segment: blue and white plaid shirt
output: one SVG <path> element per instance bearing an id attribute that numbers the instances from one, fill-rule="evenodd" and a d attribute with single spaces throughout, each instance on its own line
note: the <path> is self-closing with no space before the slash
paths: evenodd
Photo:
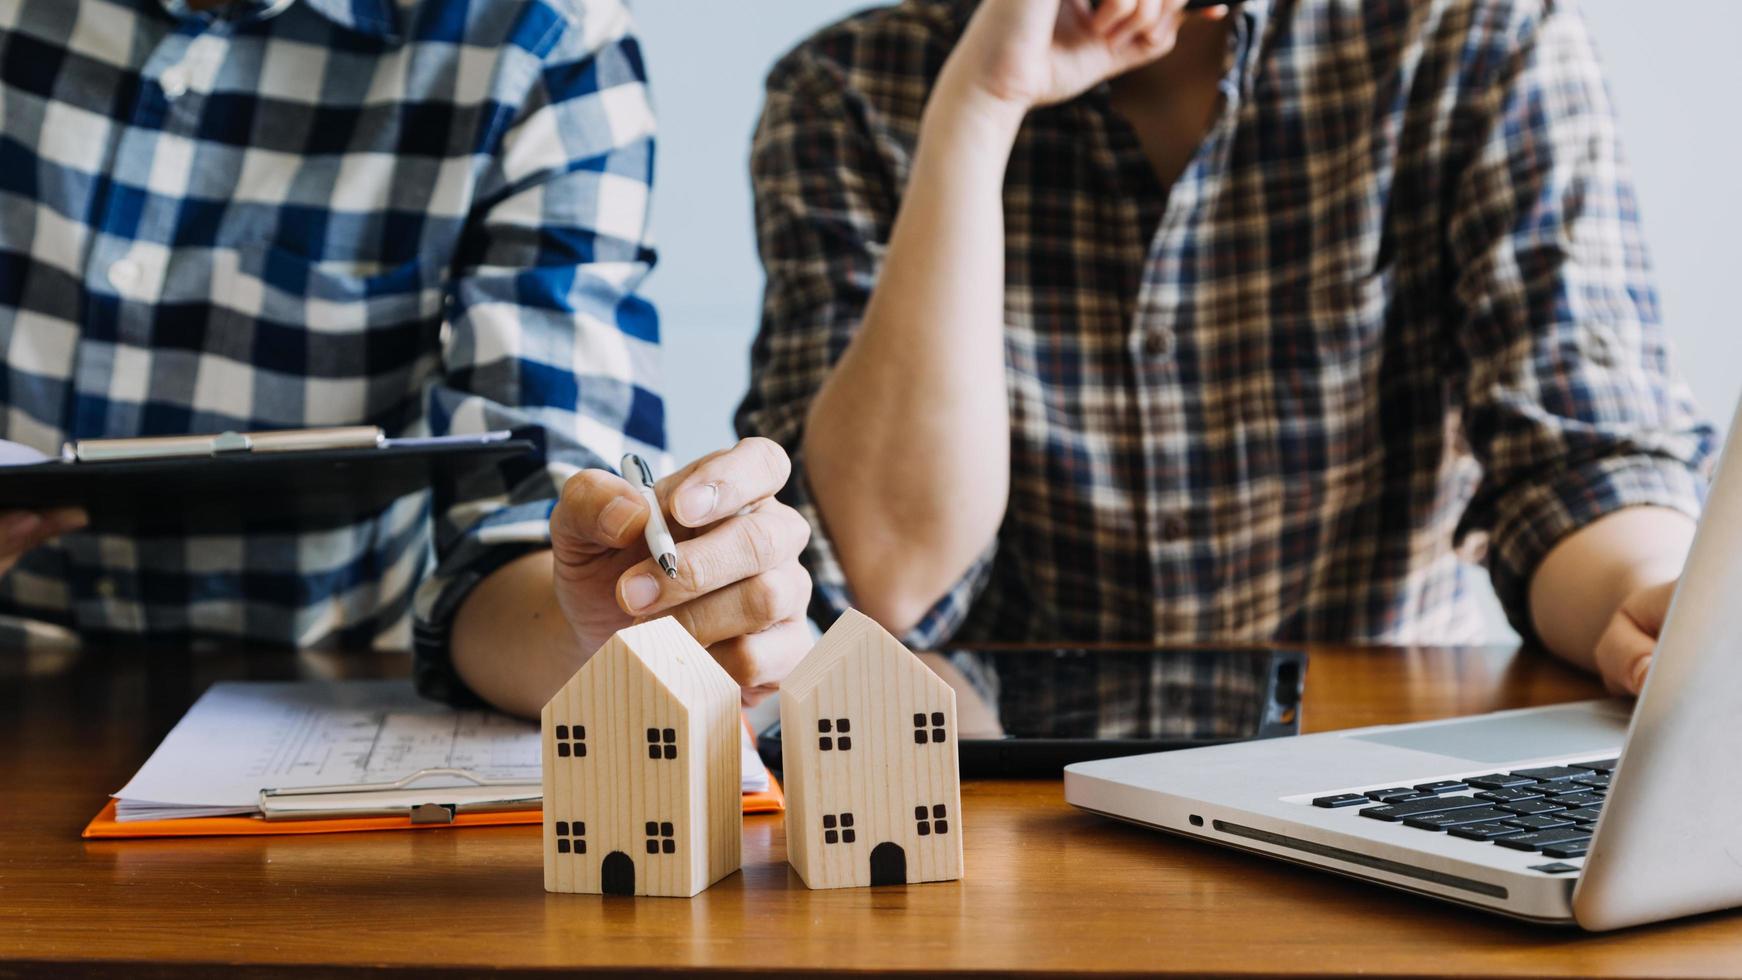
<path id="1" fill-rule="evenodd" d="M 375 520 L 324 533 L 153 539 L 80 532 L 32 553 L 0 583 L 0 612 L 54 629 L 173 637 L 210 634 L 297 645 L 404 641 L 414 609 L 433 688 L 442 693 L 446 624 L 469 586 L 509 558 L 546 544 L 549 506 L 566 475 L 629 450 L 658 452 L 664 444 L 662 404 L 655 390 L 657 318 L 634 291 L 653 262 L 646 226 L 654 132 L 640 53 L 619 0 L 242 0 L 204 15 L 175 0 L 0 0 L 0 436 L 52 453 L 67 439 L 373 423 L 393 434 L 440 434 L 531 427 L 541 435 L 542 454 L 396 504 Z"/>
<path id="2" fill-rule="evenodd" d="M 998 538 L 908 638 L 911 645 L 1010 640 L 1458 642 L 1483 635 L 1471 560 L 1481 554 L 1514 625 L 1529 633 L 1528 578 L 1559 538 L 1618 508 L 1651 504 L 1697 514 L 1714 437 L 1672 369 L 1631 185 L 1598 61 L 1571 0 L 1245 0 L 1231 17 L 1222 107 L 1192 162 L 1165 188 L 1104 87 L 1029 115 L 1011 154 L 1003 191 L 1006 226 L 1005 344 L 1012 466 L 1009 502 Z M 911 168 L 925 99 L 975 0 L 910 0 L 854 16 L 807 41 L 775 67 L 752 159 L 768 286 L 750 393 L 738 413 L 739 431 L 775 438 L 796 455 L 786 497 L 816 525 L 806 557 L 816 585 L 813 614 L 826 624 L 853 600 L 832 539 L 804 480 L 803 427 L 810 401 L 860 326 Z"/>

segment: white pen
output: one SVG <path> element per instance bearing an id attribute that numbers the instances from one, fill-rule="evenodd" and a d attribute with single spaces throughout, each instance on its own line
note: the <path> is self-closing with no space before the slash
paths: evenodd
<path id="1" fill-rule="evenodd" d="M 655 482 L 651 469 L 638 455 L 631 453 L 622 457 L 621 466 L 623 477 L 636 487 L 650 507 L 650 516 L 644 530 L 646 540 L 653 556 L 670 579 L 677 579 L 677 564 L 676 545 L 665 520 L 655 490 Z"/>

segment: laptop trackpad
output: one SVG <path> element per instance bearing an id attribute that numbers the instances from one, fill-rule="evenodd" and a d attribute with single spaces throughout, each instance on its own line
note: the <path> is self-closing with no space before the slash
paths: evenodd
<path id="1" fill-rule="evenodd" d="M 1498 763 L 1609 750 L 1619 747 L 1625 737 L 1630 708 L 1627 702 L 1610 701 L 1563 706 L 1501 716 L 1485 716 L 1409 727 L 1346 737 L 1359 740 L 1486 763 Z"/>

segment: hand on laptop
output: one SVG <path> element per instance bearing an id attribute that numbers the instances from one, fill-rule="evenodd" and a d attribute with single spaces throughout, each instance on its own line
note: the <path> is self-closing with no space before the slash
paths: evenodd
<path id="1" fill-rule="evenodd" d="M 586 652 L 595 649 L 616 630 L 635 622 L 671 614 L 743 685 L 746 704 L 764 698 L 810 649 L 812 639 L 805 619 L 812 583 L 797 558 L 809 539 L 810 526 L 796 511 L 773 498 L 790 475 L 790 461 L 776 442 L 753 437 L 698 460 L 658 482 L 656 489 L 678 547 L 677 579 L 668 579 L 650 555 L 642 536 L 650 510 L 630 483 L 605 470 L 586 470 L 570 478 L 553 513 L 551 525 L 557 599 Z"/>
<path id="2" fill-rule="evenodd" d="M 84 511 L 77 508 L 59 508 L 46 511 L 23 510 L 0 512 L 0 574 L 8 572 L 25 553 L 63 534 L 86 526 L 88 519 Z"/>
<path id="3" fill-rule="evenodd" d="M 1645 682 L 1656 642 L 1665 620 L 1676 583 L 1672 580 L 1636 590 L 1627 596 L 1612 617 L 1598 640 L 1595 652 L 1596 666 L 1608 689 L 1617 694 L 1637 695 Z"/>

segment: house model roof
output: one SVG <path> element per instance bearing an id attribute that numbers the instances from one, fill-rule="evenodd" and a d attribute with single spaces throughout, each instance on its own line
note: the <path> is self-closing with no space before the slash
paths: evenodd
<path id="1" fill-rule="evenodd" d="M 925 677 L 936 683 L 942 683 L 931 670 L 874 620 L 855 610 L 849 608 L 824 635 L 812 652 L 781 683 L 782 698 L 805 700 L 820 683 L 857 651 L 869 649 L 889 659 L 892 666 L 898 669 L 922 672 Z"/>
<path id="2" fill-rule="evenodd" d="M 612 658 L 628 658 L 640 664 L 647 674 L 681 704 L 689 708 L 703 703 L 706 698 L 728 695 L 735 705 L 740 697 L 740 687 L 709 653 L 673 618 L 665 617 L 619 631 L 598 650 L 563 688 L 576 684 Z"/>

